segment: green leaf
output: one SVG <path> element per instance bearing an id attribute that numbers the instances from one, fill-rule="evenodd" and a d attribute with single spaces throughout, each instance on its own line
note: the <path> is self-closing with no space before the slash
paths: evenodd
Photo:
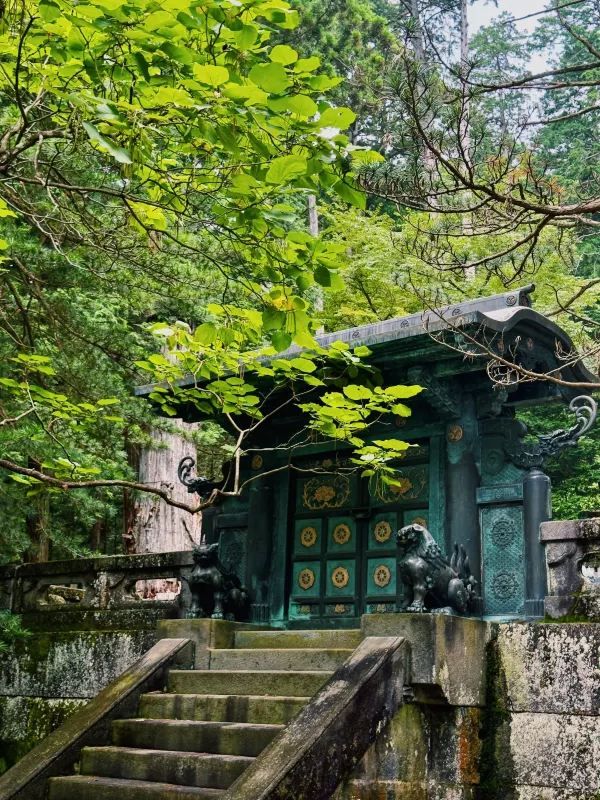
<path id="1" fill-rule="evenodd" d="M 318 123 L 319 127 L 332 127 L 344 130 L 350 126 L 356 119 L 356 114 L 350 109 L 346 107 L 327 108 L 320 116 Z"/>
<path id="2" fill-rule="evenodd" d="M 241 50 L 245 50 L 254 45 L 258 37 L 258 30 L 255 25 L 247 24 L 243 24 L 240 30 L 236 31 L 234 36 L 236 43 Z"/>
<path id="3" fill-rule="evenodd" d="M 294 71 L 299 73 L 304 72 L 311 72 L 318 68 L 321 63 L 321 59 L 317 56 L 312 56 L 304 59 L 300 59 L 296 62 L 294 67 Z"/>
<path id="4" fill-rule="evenodd" d="M 199 81 L 213 87 L 217 87 L 225 83 L 229 80 L 229 72 L 227 68 L 221 66 L 211 65 L 204 65 L 194 64 L 193 69 L 194 77 Z"/>
<path id="5" fill-rule="evenodd" d="M 199 325 L 194 332 L 194 340 L 203 345 L 208 345 L 213 343 L 217 337 L 217 330 L 215 325 L 211 323 L 204 323 Z"/>
<path id="6" fill-rule="evenodd" d="M 271 61 L 284 65 L 292 64 L 298 60 L 298 52 L 288 45 L 277 45 L 269 52 L 269 57 Z"/>
<path id="7" fill-rule="evenodd" d="M 389 439 L 385 440 L 374 440 L 374 444 L 375 444 L 382 448 L 399 452 L 407 450 L 410 446 L 408 443 L 398 439 Z"/>
<path id="8" fill-rule="evenodd" d="M 365 193 L 348 185 L 348 184 L 341 180 L 333 185 L 334 191 L 343 199 L 350 204 L 362 210 L 366 209 L 366 197 Z"/>
<path id="9" fill-rule="evenodd" d="M 306 173 L 307 169 L 307 158 L 297 155 L 289 155 L 277 158 L 272 161 L 266 174 L 266 182 L 273 184 L 282 185 L 289 182 L 295 178 Z"/>
<path id="10" fill-rule="evenodd" d="M 357 401 L 360 400 L 367 400 L 371 399 L 373 395 L 370 389 L 366 387 L 353 384 L 343 387 L 343 392 L 349 399 Z"/>
<path id="11" fill-rule="evenodd" d="M 273 333 L 271 337 L 271 342 L 273 346 L 277 352 L 281 352 L 287 350 L 291 344 L 292 338 L 290 334 L 280 330 Z"/>
<path id="12" fill-rule="evenodd" d="M 306 358 L 300 357 L 291 360 L 290 362 L 293 368 L 301 372 L 306 373 L 311 373 L 316 370 L 316 366 L 314 362 Z"/>
<path id="13" fill-rule="evenodd" d="M 315 269 L 314 276 L 317 283 L 324 287 L 331 287 L 331 272 L 324 265 L 320 265 Z"/>
<path id="14" fill-rule="evenodd" d="M 403 404 L 395 404 L 390 409 L 393 414 L 403 417 L 407 417 L 411 416 L 411 409 L 407 406 Z"/>
<path id="15" fill-rule="evenodd" d="M 260 88 L 269 93 L 281 93 L 292 84 L 284 68 L 281 64 L 273 63 L 269 64 L 259 64 L 254 66 L 249 73 L 250 80 Z"/>
<path id="16" fill-rule="evenodd" d="M 262 314 L 262 322 L 264 331 L 283 329 L 285 322 L 285 313 L 277 309 L 271 308 L 266 308 Z"/>
<path id="17" fill-rule="evenodd" d="M 396 399 L 406 399 L 415 396 L 424 390 L 420 385 L 396 385 L 394 386 L 386 387 L 384 391 L 389 396 Z"/>
<path id="18" fill-rule="evenodd" d="M 300 94 L 289 97 L 276 98 L 271 100 L 268 104 L 271 109 L 278 112 L 286 111 L 290 111 L 302 117 L 307 118 L 315 115 L 318 109 L 317 105 L 309 96 Z"/>
<path id="19" fill-rule="evenodd" d="M 90 140 L 100 145 L 103 149 L 107 150 L 110 154 L 117 162 L 125 164 L 132 164 L 132 159 L 126 150 L 115 146 L 108 140 L 102 136 L 95 126 L 87 122 L 83 122 L 83 126 L 87 133 Z"/>

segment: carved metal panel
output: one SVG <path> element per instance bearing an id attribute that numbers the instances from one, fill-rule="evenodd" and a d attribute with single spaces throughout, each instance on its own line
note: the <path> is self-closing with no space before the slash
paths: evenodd
<path id="1" fill-rule="evenodd" d="M 523 512 L 520 506 L 491 506 L 480 509 L 483 544 L 482 560 L 483 564 L 483 590 L 485 613 L 489 615 L 517 614 L 522 612 L 525 598 L 525 555 L 523 525 Z"/>
<path id="2" fill-rule="evenodd" d="M 319 561 L 298 561 L 293 564 L 292 584 L 292 593 L 294 597 L 298 599 L 300 603 L 309 598 L 319 598 L 321 589 L 321 565 Z"/>
<path id="3" fill-rule="evenodd" d="M 400 475 L 398 486 L 374 485 L 366 479 L 361 480 L 356 473 L 349 475 L 343 471 L 347 464 L 331 456 L 303 464 L 304 468 L 315 469 L 313 473 L 296 475 L 294 482 L 295 497 L 290 521 L 293 535 L 291 551 L 291 573 L 288 577 L 289 597 L 288 613 L 291 622 L 312 624 L 320 619 L 355 618 L 370 610 L 378 613 L 398 610 L 404 598 L 404 587 L 397 577 L 395 532 L 404 525 L 416 521 L 428 524 L 431 490 L 429 457 L 430 443 L 423 442 L 409 451 L 398 463 Z"/>
<path id="4" fill-rule="evenodd" d="M 337 559 L 335 560 L 327 560 L 326 573 L 325 593 L 327 597 L 343 597 L 354 598 L 356 587 L 356 563 L 355 559 Z"/>
<path id="5" fill-rule="evenodd" d="M 395 597 L 397 588 L 396 583 L 397 578 L 396 561 L 396 557 L 384 557 L 382 558 L 369 558 L 367 564 L 367 595 L 370 597 Z"/>
<path id="6" fill-rule="evenodd" d="M 395 548 L 395 534 L 399 527 L 400 515 L 395 511 L 391 510 L 386 512 L 380 513 L 375 515 L 370 522 L 369 529 L 369 539 L 368 544 L 369 550 L 377 550 Z"/>
<path id="7" fill-rule="evenodd" d="M 317 518 L 309 519 L 296 520 L 294 542 L 294 554 L 301 558 L 311 555 L 315 555 L 321 553 L 322 539 L 322 521 Z"/>
<path id="8" fill-rule="evenodd" d="M 357 543 L 356 521 L 351 516 L 341 517 L 329 517 L 328 524 L 327 551 L 331 553 L 353 553 L 356 551 Z"/>
<path id="9" fill-rule="evenodd" d="M 300 478 L 297 482 L 296 508 L 298 512 L 331 512 L 332 510 L 350 507 L 356 504 L 357 477 L 339 473 L 326 473 Z"/>

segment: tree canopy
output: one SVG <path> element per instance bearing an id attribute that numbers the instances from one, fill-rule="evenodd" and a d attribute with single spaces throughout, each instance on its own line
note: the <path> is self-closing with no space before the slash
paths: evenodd
<path id="1" fill-rule="evenodd" d="M 171 500 L 169 489 L 138 485 L 131 448 L 150 445 L 152 428 L 166 429 L 183 401 L 213 420 L 193 435 L 201 455 L 215 472 L 224 458 L 238 464 L 252 433 L 290 402 L 303 411 L 308 424 L 292 447 L 314 435 L 352 447 L 356 470 L 391 481 L 399 439 L 371 441 L 370 426 L 385 414 L 406 415 L 420 387 L 387 387 L 369 365 L 367 348 L 320 349 L 315 333 L 391 317 L 439 303 L 512 288 L 533 279 L 538 285 L 537 305 L 566 327 L 595 369 L 598 349 L 597 272 L 598 180 L 597 159 L 598 13 L 592 0 L 547 7 L 533 36 L 524 38 L 517 21 L 504 14 L 494 25 L 472 32 L 467 0 L 449 2 L 209 0 L 201 5 L 185 0 L 11 0 L 0 7 L 0 464 L 1 558 L 23 557 L 33 525 L 45 524 L 58 552 L 84 552 L 97 519 L 108 520 L 118 543 L 122 488 L 150 491 Z M 135 384 L 159 381 L 150 403 L 132 396 Z M 321 235 L 315 236 L 306 224 L 309 197 L 315 198 Z M 547 51 L 548 69 L 531 72 L 531 58 Z M 234 466 L 228 492 L 243 491 Z M 178 385 L 185 374 L 197 382 L 184 392 Z M 62 490 L 86 486 L 93 493 Z M 304 349 L 288 358 L 290 345 Z"/>

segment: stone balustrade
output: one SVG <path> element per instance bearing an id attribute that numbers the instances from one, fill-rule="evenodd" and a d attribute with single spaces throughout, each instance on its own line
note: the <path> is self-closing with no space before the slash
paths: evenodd
<path id="1" fill-rule="evenodd" d="M 547 595 L 545 599 L 545 616 L 555 619 L 576 618 L 595 620 L 600 619 L 600 517 L 586 519 L 545 522 L 540 527 L 540 540 L 545 545 L 548 587 Z"/>
<path id="2" fill-rule="evenodd" d="M 179 616 L 181 609 L 188 606 L 189 592 L 185 578 L 191 573 L 193 566 L 192 551 L 99 557 L 4 566 L 0 568 L 0 608 L 23 614 L 76 611 L 91 612 L 139 609 L 164 609 L 166 616 Z"/>

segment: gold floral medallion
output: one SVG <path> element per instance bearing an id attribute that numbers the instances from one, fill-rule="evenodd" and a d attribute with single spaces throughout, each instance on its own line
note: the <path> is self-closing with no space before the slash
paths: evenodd
<path id="1" fill-rule="evenodd" d="M 336 604 L 333 609 L 334 613 L 338 614 L 342 614 L 346 612 L 346 606 L 343 604 Z"/>
<path id="2" fill-rule="evenodd" d="M 464 433 L 463 428 L 457 424 L 449 426 L 447 433 L 447 440 L 450 442 L 457 442 L 462 440 Z"/>
<path id="3" fill-rule="evenodd" d="M 379 588 L 383 588 L 389 584 L 391 580 L 391 570 L 387 566 L 382 564 L 377 566 L 374 570 L 373 574 L 373 578 L 375 583 Z"/>
<path id="4" fill-rule="evenodd" d="M 411 524 L 417 524 L 423 526 L 423 527 L 427 527 L 427 520 L 423 517 L 418 516 L 413 519 Z"/>
<path id="5" fill-rule="evenodd" d="M 339 566 L 334 569 L 331 575 L 332 582 L 336 588 L 341 589 L 347 586 L 350 578 L 348 570 L 346 568 Z"/>
<path id="6" fill-rule="evenodd" d="M 257 454 L 255 455 L 254 455 L 251 461 L 251 468 L 254 470 L 258 470 L 262 468 L 263 464 L 263 458 L 261 455 Z"/>
<path id="7" fill-rule="evenodd" d="M 311 612 L 311 606 L 309 605 L 301 605 L 299 608 L 299 612 L 302 614 L 310 614 Z"/>
<path id="8" fill-rule="evenodd" d="M 350 482 L 348 477 L 344 475 L 335 475 L 325 483 L 322 478 L 313 478 L 307 481 L 304 485 L 302 502 L 304 507 L 313 510 L 319 510 L 327 508 L 337 508 L 343 506 L 349 498 L 350 494 Z"/>
<path id="9" fill-rule="evenodd" d="M 376 541 L 380 543 L 384 543 L 388 541 L 392 534 L 392 528 L 389 522 L 384 520 L 377 523 L 374 528 L 374 537 Z"/>
<path id="10" fill-rule="evenodd" d="M 305 591 L 309 590 L 314 585 L 315 581 L 315 574 L 311 569 L 305 568 L 299 573 L 298 578 L 298 586 Z"/>
<path id="11" fill-rule="evenodd" d="M 344 523 L 339 523 L 341 524 L 336 525 L 333 531 L 332 536 L 334 542 L 338 545 L 343 545 L 347 544 L 350 540 L 352 535 L 352 531 L 348 525 Z"/>
<path id="12" fill-rule="evenodd" d="M 316 528 L 312 526 L 307 526 L 301 530 L 300 535 L 300 541 L 303 546 L 307 548 L 314 546 L 317 541 L 318 535 Z"/>

